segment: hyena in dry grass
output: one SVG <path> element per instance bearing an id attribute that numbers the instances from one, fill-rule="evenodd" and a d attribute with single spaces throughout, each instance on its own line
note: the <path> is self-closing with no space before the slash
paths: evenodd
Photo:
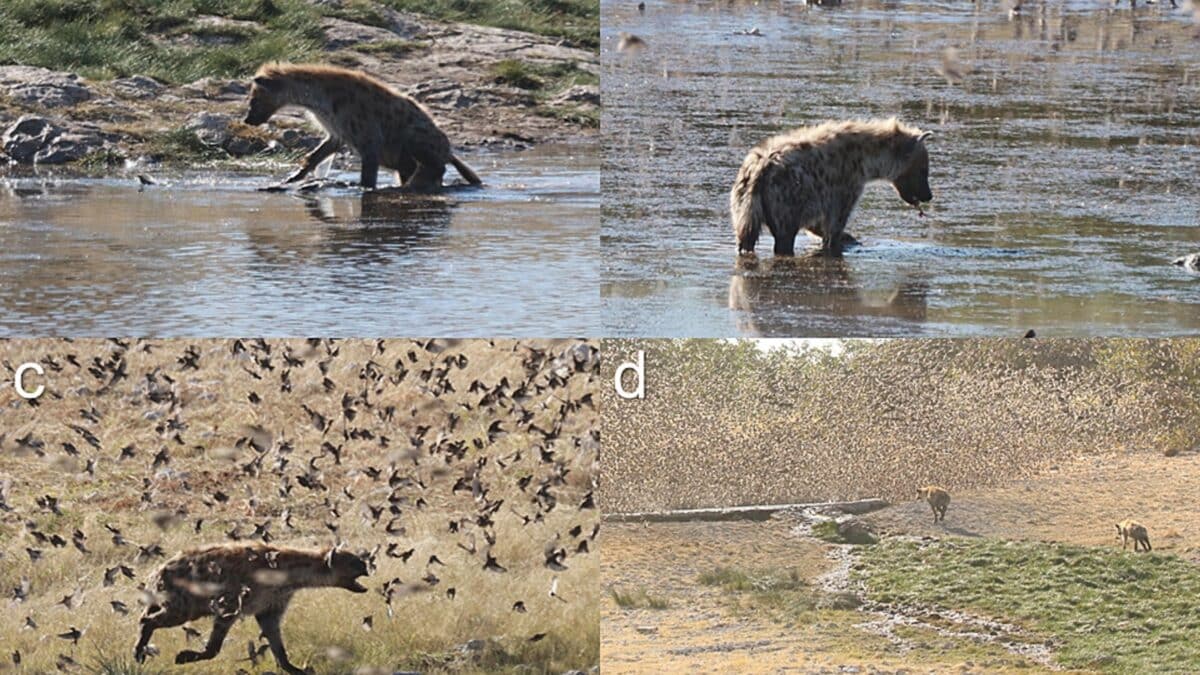
<path id="1" fill-rule="evenodd" d="M 293 183 L 302 179 L 344 145 L 349 145 L 361 158 L 361 184 L 367 188 L 375 188 L 380 166 L 396 171 L 398 179 L 405 190 L 417 192 L 433 192 L 441 189 L 446 165 L 452 163 L 462 177 L 475 186 L 482 182 L 472 169 L 454 155 L 448 138 L 420 103 L 365 73 L 337 67 L 314 65 L 269 64 L 260 68 L 254 78 L 250 96 L 250 109 L 244 121 L 253 126 L 264 124 L 280 109 L 290 105 L 305 108 L 326 134 L 326 138 L 284 182 Z"/>
<path id="2" fill-rule="evenodd" d="M 905 202 L 917 207 L 933 198 L 928 181 L 928 154 L 924 143 L 930 134 L 892 119 L 882 120 L 828 122 L 817 126 L 803 127 L 765 140 L 752 149 L 743 162 L 730 195 L 731 218 L 740 253 L 753 253 L 764 224 L 773 235 L 775 255 L 794 255 L 795 239 L 802 229 L 822 238 L 822 251 L 836 253 L 853 240 L 844 229 L 868 181 L 889 180 Z"/>
<path id="3" fill-rule="evenodd" d="M 919 499 L 925 500 L 930 506 L 933 512 L 934 520 L 934 524 L 944 520 L 945 515 L 951 500 L 950 495 L 947 491 L 939 487 L 933 486 L 927 486 L 918 489 L 917 493 Z"/>
<path id="4" fill-rule="evenodd" d="M 1122 541 L 1122 548 L 1126 549 L 1130 540 L 1134 542 L 1133 550 L 1136 552 L 1140 550 L 1148 551 L 1152 550 L 1148 534 L 1148 530 L 1138 522 L 1131 520 L 1124 520 L 1116 524 L 1117 532 L 1117 538 Z"/>
<path id="5" fill-rule="evenodd" d="M 290 663 L 280 633 L 281 621 L 293 594 L 303 588 L 336 587 L 363 594 L 369 590 L 356 580 L 369 574 L 367 562 L 357 555 L 334 548 L 321 551 L 310 551 L 253 543 L 214 545 L 185 551 L 164 563 L 151 579 L 147 587 L 153 598 L 140 620 L 141 634 L 135 649 L 135 659 L 144 662 L 151 637 L 156 629 L 174 627 L 207 616 L 213 616 L 212 631 L 204 651 L 183 650 L 176 655 L 175 662 L 181 664 L 211 659 L 218 655 L 226 635 L 236 620 L 244 616 L 254 616 L 280 668 L 291 675 L 301 675 L 306 672 Z"/>

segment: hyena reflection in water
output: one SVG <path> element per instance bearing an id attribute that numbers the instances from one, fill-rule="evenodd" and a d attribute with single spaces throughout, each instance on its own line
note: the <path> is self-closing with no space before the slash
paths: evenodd
<path id="1" fill-rule="evenodd" d="M 223 544 L 188 550 L 165 562 L 152 578 L 147 588 L 154 598 L 140 620 L 141 634 L 135 649 L 137 662 L 144 662 L 151 637 L 156 629 L 174 627 L 207 616 L 213 616 L 213 630 L 204 651 L 183 650 L 176 655 L 175 662 L 181 664 L 211 659 L 217 656 L 227 633 L 239 617 L 254 616 L 280 668 L 291 675 L 304 675 L 305 671 L 291 664 L 282 642 L 280 629 L 282 618 L 294 593 L 303 588 L 337 587 L 361 594 L 368 591 L 357 579 L 369 574 L 367 562 L 355 554 L 333 548 L 322 551 L 312 551 L 255 544 Z"/>
<path id="2" fill-rule="evenodd" d="M 753 253 L 764 224 L 773 235 L 775 255 L 794 255 L 795 237 L 804 229 L 822 239 L 822 251 L 836 253 L 854 239 L 845 233 L 846 224 L 868 181 L 889 180 L 905 202 L 916 207 L 933 199 L 928 182 L 928 154 L 924 143 L 931 133 L 904 125 L 894 118 L 885 120 L 828 122 L 817 126 L 803 127 L 765 140 L 749 152 L 740 169 L 730 195 L 731 218 L 740 253 Z"/>

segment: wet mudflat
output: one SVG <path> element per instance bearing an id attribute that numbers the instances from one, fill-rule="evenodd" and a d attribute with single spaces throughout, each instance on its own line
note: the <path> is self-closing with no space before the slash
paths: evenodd
<path id="1" fill-rule="evenodd" d="M 1012 16 L 998 2 L 901 4 L 857 1 L 826 8 L 787 3 L 650 2 L 642 15 L 633 2 L 601 1 L 604 157 L 601 291 L 606 335 L 805 335 L 809 336 L 1018 335 L 1030 327 L 1045 335 L 1193 335 L 1200 327 L 1200 279 L 1169 262 L 1200 249 L 1200 30 L 1189 10 L 1076 1 L 1037 3 Z M 766 234 L 757 259 L 739 261 L 728 221 L 728 191 L 745 153 L 757 142 L 782 130 L 830 118 L 895 116 L 936 133 L 930 144 L 934 201 L 922 219 L 885 185 L 869 186 L 847 229 L 864 243 L 838 260 L 803 256 L 775 259 Z M 639 35 L 648 46 L 642 51 L 617 51 L 620 33 Z"/>
<path id="2" fill-rule="evenodd" d="M 385 335 L 498 336 L 594 334 L 601 324 L 596 292 L 598 281 L 599 160 L 594 145 L 544 146 L 522 153 L 473 153 L 465 157 L 485 180 L 485 189 L 457 189 L 432 198 L 347 188 L 270 195 L 256 190 L 287 174 L 194 174 L 166 177 L 141 191 L 133 177 L 90 179 L 33 176 L 0 178 L 0 334 L 14 336 L 51 332 L 57 335 Z M 357 181 L 355 173 L 334 173 L 331 178 Z"/>

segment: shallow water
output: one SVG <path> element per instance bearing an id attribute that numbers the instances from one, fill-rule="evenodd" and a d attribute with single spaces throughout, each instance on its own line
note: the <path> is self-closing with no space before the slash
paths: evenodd
<path id="1" fill-rule="evenodd" d="M 604 116 L 602 304 L 607 335 L 714 336 L 741 334 L 828 336 L 946 335 L 1019 335 L 1030 327 L 1045 335 L 1167 335 L 1200 332 L 1200 278 L 1168 263 L 1200 248 L 1200 33 L 1189 12 L 1160 6 L 1114 9 L 1100 0 L 1044 0 L 1011 20 L 999 2 L 848 2 L 837 8 L 808 8 L 797 3 L 651 2 L 641 16 L 635 2 L 602 0 Z M 884 184 L 869 186 L 847 229 L 864 242 L 840 259 L 774 259 L 766 232 L 756 262 L 738 261 L 728 215 L 728 191 L 745 154 L 756 142 L 779 131 L 827 119 L 895 115 L 936 133 L 930 142 L 933 202 L 922 219 Z M 615 50 L 620 31 L 643 37 L 649 47 L 636 55 Z M 757 26 L 763 37 L 733 34 Z M 952 81 L 939 72 L 969 71 Z"/>
<path id="2" fill-rule="evenodd" d="M 201 335 L 358 335 L 519 336 L 595 334 L 600 325 L 598 286 L 599 157 L 593 145 L 543 147 L 520 153 L 475 153 L 464 158 L 484 177 L 485 189 L 458 189 L 432 198 L 328 188 L 312 194 L 267 194 L 255 190 L 286 175 L 188 175 L 162 178 L 166 183 L 139 191 L 136 179 L 0 178 L 0 334 L 197 336 Z M 331 178 L 358 180 L 355 173 L 334 173 Z"/>

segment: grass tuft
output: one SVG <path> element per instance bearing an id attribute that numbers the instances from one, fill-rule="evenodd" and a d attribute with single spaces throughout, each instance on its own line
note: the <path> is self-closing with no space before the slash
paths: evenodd
<path id="1" fill-rule="evenodd" d="M 630 591 L 625 591 L 614 587 L 609 590 L 609 594 L 618 607 L 625 609 L 636 609 L 640 608 L 657 609 L 668 609 L 671 603 L 665 598 L 651 596 L 645 589 L 641 588 Z"/>

